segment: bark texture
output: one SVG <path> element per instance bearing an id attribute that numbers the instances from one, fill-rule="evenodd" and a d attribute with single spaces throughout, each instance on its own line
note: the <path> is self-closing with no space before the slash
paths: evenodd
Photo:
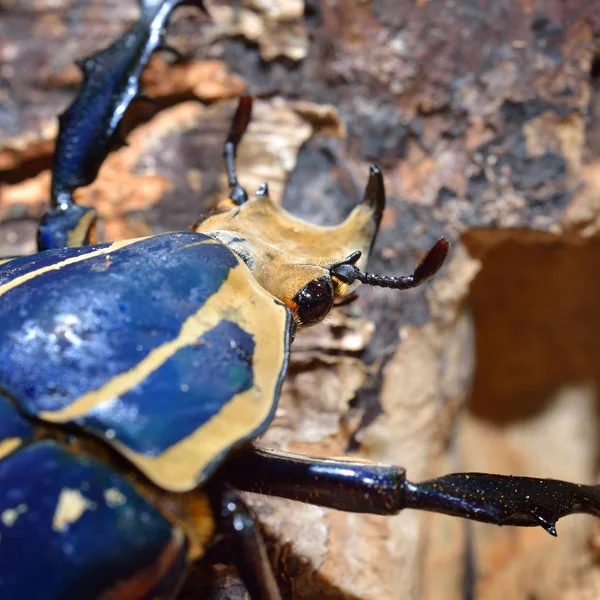
<path id="1" fill-rule="evenodd" d="M 391 275 L 410 271 L 423 251 L 442 234 L 454 242 L 449 264 L 431 285 L 411 292 L 363 289 L 359 302 L 298 337 L 278 414 L 261 444 L 317 455 L 354 455 L 405 466 L 412 481 L 457 470 L 489 471 L 597 482 L 599 466 L 600 314 L 600 52 L 600 2 L 596 0 L 269 0 L 244 0 L 243 4 L 209 3 L 210 19 L 187 7 L 176 13 L 167 39 L 191 58 L 175 65 L 166 55 L 155 56 L 144 77 L 146 92 L 158 100 L 154 108 L 136 104 L 128 115 L 129 145 L 111 154 L 95 184 L 78 192 L 81 203 L 97 205 L 108 240 L 188 227 L 222 196 L 221 148 L 238 95 L 244 91 L 259 97 L 253 122 L 240 150 L 240 180 L 252 191 L 266 179 L 273 194 L 293 213 L 319 223 L 338 223 L 359 199 L 370 161 L 382 165 L 389 203 L 369 269 Z M 252 496 L 285 597 L 360 600 L 484 598 L 595 599 L 600 593 L 600 526 L 590 517 L 572 517 L 560 523 L 558 540 L 537 529 L 508 529 L 407 512 L 393 518 L 354 515 Z M 36 221 L 46 208 L 57 115 L 70 103 L 81 77 L 73 61 L 92 53 L 120 34 L 138 16 L 135 0 L 0 0 L 0 254 L 33 252 Z M 245 598 L 238 579 L 217 553 L 213 565 L 194 569 L 183 598 Z"/>

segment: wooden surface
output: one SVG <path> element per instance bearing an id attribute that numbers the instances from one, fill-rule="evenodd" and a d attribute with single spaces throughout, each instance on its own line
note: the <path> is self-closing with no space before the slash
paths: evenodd
<path id="1" fill-rule="evenodd" d="M 387 180 L 388 206 L 369 269 L 394 275 L 410 271 L 422 252 L 442 233 L 454 243 L 449 264 L 430 286 L 410 292 L 364 289 L 357 304 L 300 336 L 276 421 L 260 443 L 321 456 L 351 454 L 405 466 L 412 480 L 457 470 L 493 471 L 595 482 L 598 476 L 598 391 L 600 387 L 600 237 L 600 3 L 596 0 L 327 0 L 246 2 L 242 6 L 212 1 L 209 20 L 190 7 L 177 12 L 168 40 L 193 58 L 188 64 L 172 65 L 169 56 L 156 56 L 145 76 L 146 91 L 158 100 L 155 107 L 137 105 L 128 119 L 130 146 L 111 154 L 94 185 L 80 192 L 80 202 L 95 204 L 104 220 L 104 236 L 113 239 L 188 227 L 212 205 L 224 186 L 219 154 L 237 96 L 244 90 L 258 97 L 254 120 L 240 152 L 240 179 L 252 192 L 264 179 L 289 211 L 319 223 L 338 223 L 360 197 L 370 162 L 379 162 Z M 268 538 L 270 553 L 286 598 L 402 599 L 411 598 L 520 598 L 557 599 L 594 598 L 600 594 L 600 530 L 593 518 L 573 517 L 559 523 L 557 540 L 538 530 L 503 529 L 408 512 L 393 518 L 358 516 L 254 496 L 251 501 Z M 137 17 L 135 0 L 0 0 L 0 253 L 32 252 L 36 221 L 45 209 L 57 115 L 71 100 L 81 77 L 72 62 L 106 45 Z M 244 598 L 234 572 L 219 565 L 193 571 L 184 598 Z"/>

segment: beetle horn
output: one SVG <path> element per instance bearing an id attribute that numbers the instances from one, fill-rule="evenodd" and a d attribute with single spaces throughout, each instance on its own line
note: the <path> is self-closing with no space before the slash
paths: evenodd
<path id="1" fill-rule="evenodd" d="M 391 277 L 383 275 L 377 275 L 363 272 L 355 265 L 363 253 L 356 251 L 340 262 L 336 263 L 330 267 L 331 275 L 349 285 L 357 280 L 364 284 L 401 290 L 413 288 L 421 285 L 429 280 L 439 271 L 447 256 L 450 245 L 446 239 L 441 237 L 419 262 L 411 275 L 395 277 Z"/>
<path id="2" fill-rule="evenodd" d="M 373 211 L 373 220 L 377 231 L 379 227 L 386 203 L 384 182 L 383 175 L 380 169 L 375 163 L 369 166 L 369 177 L 361 203 L 370 207 Z"/>
<path id="3" fill-rule="evenodd" d="M 383 173 L 375 163 L 369 166 L 369 177 L 361 200 L 342 223 L 333 230 L 328 229 L 327 238 L 323 243 L 323 247 L 329 250 L 325 255 L 329 255 L 333 259 L 339 257 L 340 250 L 348 252 L 357 249 L 363 252 L 363 261 L 370 252 L 376 240 L 386 203 L 386 198 Z"/>

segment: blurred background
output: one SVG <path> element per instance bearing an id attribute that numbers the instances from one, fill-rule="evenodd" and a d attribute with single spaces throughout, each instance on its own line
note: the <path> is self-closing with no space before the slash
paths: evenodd
<path id="1" fill-rule="evenodd" d="M 465 469 L 597 483 L 599 470 L 600 296 L 600 1 L 594 0 L 245 0 L 239 3 L 207 1 L 208 17 L 192 6 L 176 10 L 167 39 L 185 58 L 157 52 L 143 77 L 143 87 L 155 103 L 136 102 L 129 111 L 123 133 L 129 144 L 110 155 L 93 185 L 78 191 L 79 202 L 96 206 L 103 221 L 101 236 L 110 240 L 188 228 L 227 193 L 220 152 L 240 93 L 257 97 L 253 120 L 239 152 L 239 178 L 251 193 L 266 179 L 273 196 L 295 214 L 319 224 L 340 222 L 361 197 L 371 161 L 383 168 L 389 204 L 368 270 L 393 275 L 410 272 L 423 252 L 442 234 L 454 242 L 448 264 L 433 282 L 410 293 L 361 288 L 359 301 L 297 337 L 288 381 L 274 422 L 261 444 L 321 456 L 354 455 L 406 467 L 411 481 Z M 285 598 L 362 600 L 483 598 L 572 599 L 600 597 L 600 522 L 583 515 L 560 521 L 556 540 L 540 529 L 511 529 L 407 512 L 392 518 L 346 514 L 270 498 L 249 497 L 265 533 Z M 0 0 L 0 256 L 35 252 L 35 227 L 47 204 L 57 116 L 75 96 L 82 75 L 73 62 L 106 47 L 139 17 L 136 0 Z M 244 598 L 234 571 L 216 558 L 193 572 L 183 598 Z"/>

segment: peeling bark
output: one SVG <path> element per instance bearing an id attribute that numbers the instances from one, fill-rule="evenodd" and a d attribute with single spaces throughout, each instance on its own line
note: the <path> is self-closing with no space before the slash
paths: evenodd
<path id="1" fill-rule="evenodd" d="M 278 413 L 262 444 L 323 456 L 350 454 L 405 466 L 412 480 L 458 470 L 494 471 L 595 482 L 598 478 L 598 391 L 600 387 L 600 286 L 596 275 L 600 240 L 600 6 L 597 1 L 483 0 L 372 0 L 307 2 L 210 3 L 211 22 L 194 10 L 181 9 L 169 30 L 169 41 L 193 57 L 181 65 L 162 55 L 154 59 L 144 78 L 147 91 L 159 100 L 155 110 L 137 106 L 128 117 L 130 146 L 111 154 L 94 185 L 79 191 L 81 202 L 98 206 L 108 239 L 188 227 L 209 209 L 225 188 L 220 155 L 233 107 L 229 99 L 245 91 L 262 97 L 240 155 L 240 179 L 252 193 L 265 179 L 286 208 L 319 224 L 341 221 L 360 196 L 370 160 L 384 167 L 388 204 L 369 270 L 392 274 L 410 271 L 423 251 L 442 233 L 454 243 L 448 268 L 427 288 L 404 293 L 363 289 L 359 302 L 299 337 Z M 567 599 L 599 596 L 600 527 L 591 517 L 572 517 L 560 523 L 558 540 L 539 530 L 502 529 L 435 516 L 407 513 L 391 518 L 359 516 L 254 496 L 250 499 L 267 536 L 270 554 L 286 598 L 390 599 L 395 598 L 522 598 Z M 0 1 L 0 248 L 3 254 L 32 251 L 35 222 L 46 206 L 56 115 L 69 103 L 80 80 L 72 60 L 88 55 L 119 35 L 137 17 L 135 2 L 30 0 L 23 2 Z M 184 598 L 244 598 L 238 579 L 217 553 L 215 564 L 193 570 Z"/>

